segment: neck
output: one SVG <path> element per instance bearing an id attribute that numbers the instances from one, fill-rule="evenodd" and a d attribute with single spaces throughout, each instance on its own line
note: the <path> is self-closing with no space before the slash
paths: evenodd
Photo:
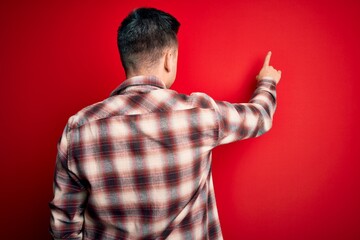
<path id="1" fill-rule="evenodd" d="M 162 81 L 167 88 L 169 88 L 170 87 L 167 81 L 166 82 L 167 77 L 162 74 L 158 72 L 152 71 L 137 71 L 135 72 L 127 72 L 126 74 L 126 78 L 128 79 L 137 76 L 153 76 Z"/>

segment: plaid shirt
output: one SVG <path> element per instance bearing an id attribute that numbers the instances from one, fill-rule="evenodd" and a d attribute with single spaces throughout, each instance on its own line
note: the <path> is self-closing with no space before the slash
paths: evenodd
<path id="1" fill-rule="evenodd" d="M 162 82 L 154 77 L 145 77 L 139 76 L 127 80 L 116 89 L 108 99 L 85 108 L 69 119 L 58 145 L 58 151 L 54 181 L 54 198 L 50 204 L 51 214 L 50 232 L 55 239 L 95 239 L 99 240 L 124 239 L 222 239 L 222 235 L 217 210 L 211 172 L 211 150 L 219 145 L 261 135 L 271 128 L 273 115 L 276 105 L 276 83 L 271 80 L 260 80 L 250 102 L 243 104 L 232 104 L 221 101 L 215 101 L 204 93 L 194 93 L 189 96 L 181 94 L 166 88 Z"/>

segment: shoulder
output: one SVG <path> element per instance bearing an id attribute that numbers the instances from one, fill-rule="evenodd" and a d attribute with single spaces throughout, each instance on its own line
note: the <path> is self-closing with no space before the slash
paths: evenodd
<path id="1" fill-rule="evenodd" d="M 211 97 L 205 93 L 201 92 L 195 92 L 188 96 L 188 100 L 191 102 L 194 107 L 205 108 L 214 108 L 215 104 L 216 106 L 216 101 Z"/>
<path id="2" fill-rule="evenodd" d="M 69 129 L 80 127 L 85 124 L 101 119 L 109 117 L 109 115 L 113 114 L 113 109 L 115 108 L 114 103 L 115 105 L 114 97 L 111 97 L 104 100 L 90 105 L 82 109 L 68 119 L 68 125 Z M 121 104 L 118 101 L 117 105 Z"/>

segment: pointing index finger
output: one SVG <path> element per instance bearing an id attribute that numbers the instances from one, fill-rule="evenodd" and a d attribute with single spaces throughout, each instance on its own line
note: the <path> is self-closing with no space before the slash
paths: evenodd
<path id="1" fill-rule="evenodd" d="M 264 63 L 264 67 L 267 66 L 271 65 L 270 64 L 270 61 L 272 52 L 270 51 L 269 51 L 266 56 L 265 59 Z"/>

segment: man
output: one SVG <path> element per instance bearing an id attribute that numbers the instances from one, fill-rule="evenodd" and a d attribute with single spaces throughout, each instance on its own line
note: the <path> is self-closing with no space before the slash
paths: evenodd
<path id="1" fill-rule="evenodd" d="M 270 129 L 276 105 L 276 95 L 275 88 L 282 74 L 269 65 L 271 53 L 266 56 L 264 65 L 257 77 L 258 85 L 250 102 L 245 104 L 233 104 L 214 100 L 204 93 L 194 93 L 189 96 L 181 94 L 169 89 L 176 77 L 178 51 L 177 42 L 177 34 L 180 24 L 174 17 L 164 12 L 150 8 L 140 8 L 130 13 L 122 22 L 118 31 L 118 43 L 121 59 L 127 78 L 111 95 L 108 99 L 85 108 L 69 119 L 58 146 L 58 153 L 54 181 L 54 200 L 50 203 L 51 213 L 51 235 L 57 239 L 222 239 L 211 174 L 211 150 L 219 145 L 261 135 Z"/>

